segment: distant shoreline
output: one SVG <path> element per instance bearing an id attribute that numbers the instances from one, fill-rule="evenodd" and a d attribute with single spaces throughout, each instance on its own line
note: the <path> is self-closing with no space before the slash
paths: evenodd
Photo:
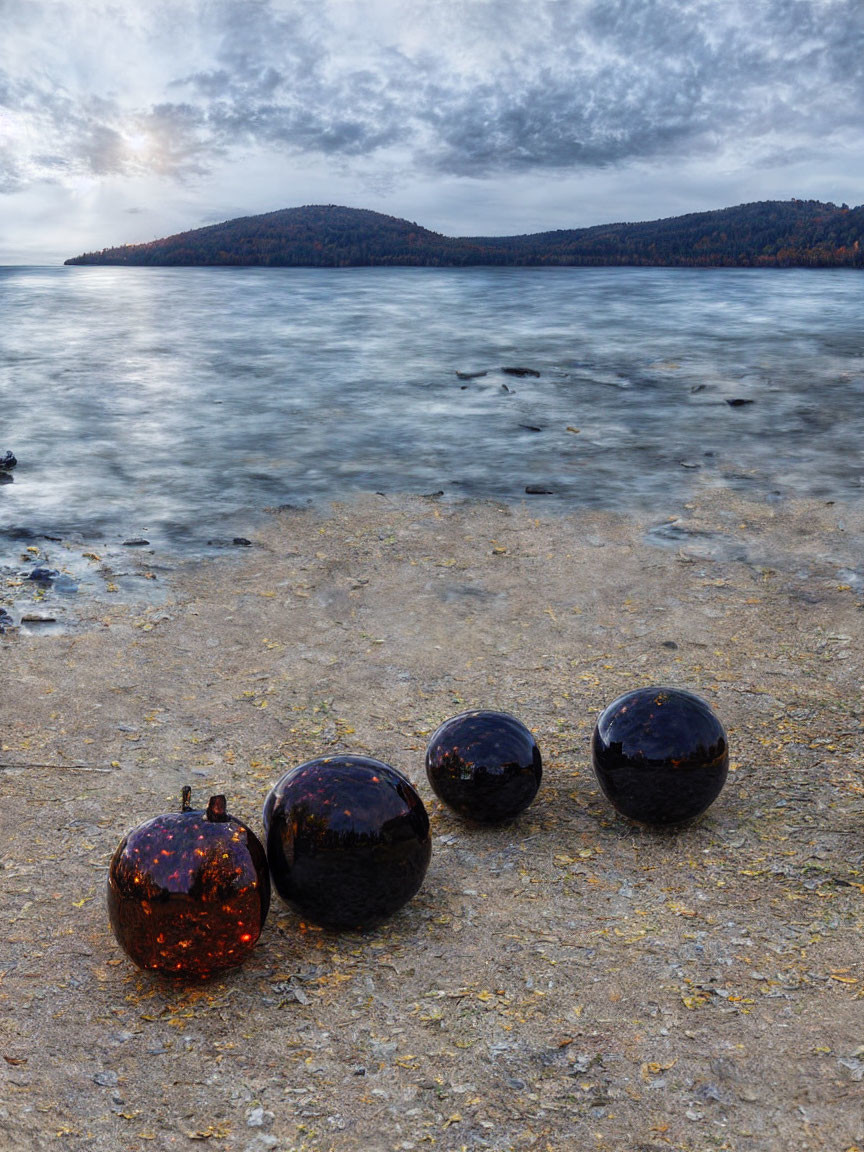
<path id="1" fill-rule="evenodd" d="M 366 210 L 330 205 L 311 205 L 231 220 L 144 243 L 107 248 L 68 259 L 66 265 L 333 267 L 412 266 L 455 267 L 477 266 L 560 267 L 864 267 L 864 208 L 795 199 L 788 201 L 769 201 L 639 223 L 613 223 L 584 228 L 511 236 L 447 237 L 409 221 Z"/>
<path id="2" fill-rule="evenodd" d="M 566 272 L 581 270 L 618 270 L 622 271 L 651 270 L 713 272 L 791 272 L 796 271 L 860 273 L 864 268 L 852 265 L 807 265 L 657 264 L 495 264 L 374 264 L 328 265 L 301 264 L 285 265 L 239 264 L 174 264 L 90 263 L 79 263 L 68 260 L 58 265 L 0 264 L 0 268 L 51 268 L 66 267 L 147 269 L 222 270 L 259 270 L 263 272 L 306 271 L 326 272 L 377 271 L 465 271 L 478 270 Z"/>

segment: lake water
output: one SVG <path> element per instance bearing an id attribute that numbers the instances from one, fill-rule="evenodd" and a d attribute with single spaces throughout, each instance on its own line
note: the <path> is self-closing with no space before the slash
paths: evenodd
<path id="1" fill-rule="evenodd" d="M 13 482 L 0 485 L 0 530 L 10 542 L 27 534 L 114 540 L 143 535 L 154 544 L 193 549 L 215 536 L 244 534 L 259 509 L 370 490 L 535 500 L 544 507 L 673 508 L 697 485 L 727 485 L 771 500 L 786 494 L 845 500 L 864 496 L 864 276 L 849 271 L 630 269 L 353 269 L 349 270 L 0 267 L 0 454 L 11 449 L 19 459 Z M 540 376 L 510 376 L 503 367 L 531 368 Z M 528 485 L 549 489 L 554 496 L 525 496 Z"/>

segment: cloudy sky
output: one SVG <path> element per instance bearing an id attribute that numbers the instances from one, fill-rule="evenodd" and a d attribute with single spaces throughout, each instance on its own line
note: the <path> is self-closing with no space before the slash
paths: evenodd
<path id="1" fill-rule="evenodd" d="M 309 203 L 343 203 L 403 216 L 450 235 L 504 234 L 665 216 L 762 199 L 813 198 L 858 204 L 864 201 L 864 0 L 0 0 L 0 263 L 53 262 L 92 248 L 145 240 L 228 218 Z"/>

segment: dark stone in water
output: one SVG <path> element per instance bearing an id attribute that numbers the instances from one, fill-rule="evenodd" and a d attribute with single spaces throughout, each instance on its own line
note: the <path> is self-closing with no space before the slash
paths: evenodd
<path id="1" fill-rule="evenodd" d="M 541 373 L 534 369 L 523 367 L 502 367 L 501 371 L 506 374 L 518 377 L 540 377 Z"/>
<path id="2" fill-rule="evenodd" d="M 4 609 L 0 609 L 0 634 L 3 634 L 7 629 L 15 626 L 13 617 Z"/>
<path id="3" fill-rule="evenodd" d="M 9 471 L 15 468 L 17 464 L 17 459 L 11 451 L 6 451 L 0 458 L 0 471 Z"/>
<path id="4" fill-rule="evenodd" d="M 237 546 L 248 547 L 252 545 L 251 540 L 239 536 L 232 539 L 232 545 Z"/>
<path id="5" fill-rule="evenodd" d="M 49 569 L 44 567 L 36 567 L 27 576 L 28 580 L 44 584 L 50 584 L 59 577 L 60 573 L 56 570 Z"/>
<path id="6" fill-rule="evenodd" d="M 724 728 L 705 700 L 678 688 L 653 686 L 631 691 L 613 701 L 599 716 L 592 738 L 592 760 L 595 773 L 606 797 L 622 815 L 649 825 L 676 825 L 699 817 L 721 793 L 728 772 L 728 745 Z"/>
<path id="7" fill-rule="evenodd" d="M 472 373 L 462 372 L 457 370 L 456 373 L 457 377 L 462 380 L 468 380 L 485 377 L 487 374 L 487 370 Z"/>
<path id="8" fill-rule="evenodd" d="M 734 398 L 732 399 L 727 399 L 726 402 L 730 407 L 740 407 L 752 404 L 755 402 L 751 399 L 743 398 Z"/>
<path id="9" fill-rule="evenodd" d="M 0 471 L 0 484 L 9 484 L 14 483 L 14 477 L 9 473 L 5 471 Z"/>
<path id="10" fill-rule="evenodd" d="M 537 495 L 550 494 L 555 494 L 553 490 L 541 485 L 527 485 L 525 489 L 526 494 L 533 494 Z"/>
<path id="11" fill-rule="evenodd" d="M 372 925 L 392 914 L 415 895 L 423 881 L 431 855 L 430 821 L 420 796 L 406 777 L 390 766 L 368 757 L 339 755 L 307 761 L 286 773 L 268 794 L 263 813 L 267 852 L 273 883 L 282 897 L 315 923 L 331 927 L 356 928 Z"/>
<path id="12" fill-rule="evenodd" d="M 494 823 L 513 818 L 529 806 L 538 791 L 542 776 L 541 754 L 531 733 L 523 723 L 508 713 L 478 710 L 460 714 L 444 722 L 432 736 L 426 751 L 426 770 L 429 781 L 436 795 L 460 815 L 479 822 Z"/>
<path id="13" fill-rule="evenodd" d="M 123 541 L 123 546 L 128 547 L 139 547 L 148 546 L 150 542 L 146 539 L 142 538 L 136 538 Z"/>
<path id="14" fill-rule="evenodd" d="M 532 425 L 520 424 L 519 427 L 525 430 L 537 433 L 542 431 L 541 427 Z"/>

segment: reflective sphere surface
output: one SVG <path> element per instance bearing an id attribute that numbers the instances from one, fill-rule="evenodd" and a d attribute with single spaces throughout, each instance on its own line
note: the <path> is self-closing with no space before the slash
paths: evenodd
<path id="1" fill-rule="evenodd" d="M 406 777 L 392 767 L 370 758 L 342 755 L 311 760 L 287 772 L 271 790 L 264 807 L 267 853 L 273 881 L 280 895 L 311 921 L 327 927 L 356 928 L 372 925 L 392 914 L 415 895 L 423 881 L 432 854 L 428 816 L 420 796 Z"/>
<path id="2" fill-rule="evenodd" d="M 266 918 L 270 897 L 270 882 L 265 853 L 260 841 L 246 825 L 226 813 L 224 796 L 211 797 L 207 810 L 191 810 L 189 788 L 183 788 L 183 810 L 154 818 L 131 831 L 120 844 L 110 864 L 107 895 L 110 922 L 119 944 L 138 966 L 164 975 L 206 977 L 219 970 L 239 965 L 254 947 Z"/>
<path id="3" fill-rule="evenodd" d="M 721 792 L 728 772 L 728 744 L 723 726 L 706 702 L 688 691 L 668 687 L 648 687 L 629 692 L 611 703 L 600 715 L 592 739 L 592 757 L 595 774 L 606 796 L 619 812 L 632 819 L 646 824 L 667 825 L 682 823 L 701 815 Z"/>
<path id="4" fill-rule="evenodd" d="M 444 722 L 432 736 L 426 751 L 426 770 L 429 781 L 437 796 L 460 815 L 480 822 L 493 823 L 513 817 L 527 808 L 537 793 L 542 778 L 542 760 L 537 744 L 528 728 L 508 713 L 476 710 L 459 714 Z"/>

